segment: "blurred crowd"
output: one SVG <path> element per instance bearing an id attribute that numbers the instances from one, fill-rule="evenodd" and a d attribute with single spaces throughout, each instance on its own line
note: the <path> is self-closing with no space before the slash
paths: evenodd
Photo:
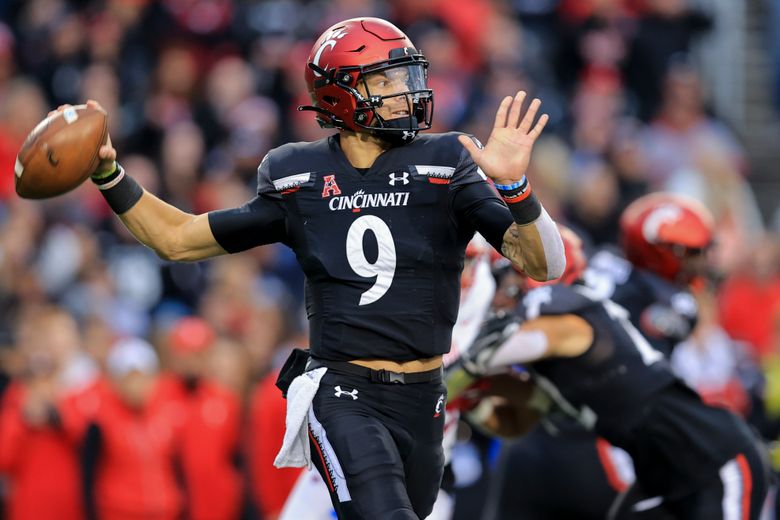
<path id="1" fill-rule="evenodd" d="M 298 471 L 274 469 L 271 464 L 282 435 L 284 402 L 272 382 L 290 347 L 307 345 L 302 274 L 291 251 L 278 244 L 197 264 L 168 264 L 134 241 L 90 183 L 60 198 L 34 202 L 18 199 L 13 188 L 15 155 L 28 132 L 55 106 L 95 99 L 108 110 L 111 136 L 122 164 L 145 188 L 184 210 L 197 213 L 240 205 L 254 195 L 257 164 L 268 150 L 285 142 L 317 139 L 331 133 L 295 107 L 309 102 L 303 78 L 306 55 L 320 31 L 339 20 L 357 16 L 381 16 L 398 24 L 430 60 L 429 83 L 435 93 L 434 131 L 461 130 L 486 140 L 499 99 L 522 88 L 541 98 L 551 121 L 536 147 L 529 177 L 550 215 L 580 232 L 592 247 L 616 242 L 618 215 L 633 199 L 653 190 L 680 192 L 699 198 L 715 215 L 717 231 L 710 282 L 699 294 L 703 317 L 679 364 L 691 383 L 723 397 L 774 437 L 780 405 L 780 230 L 764 225 L 748 183 L 751 167 L 736 133 L 709 108 L 707 85 L 690 52 L 718 20 L 682 0 L 65 0 L 8 0 L 0 3 L 0 400 L 0 495 L 8 519 L 147 518 L 275 518 Z M 455 474 L 464 491 L 478 481 L 476 449 L 464 440 L 456 454 Z M 466 491 L 457 518 L 471 518 L 480 501 Z M 745 362 L 760 368 L 758 376 L 740 377 Z"/>

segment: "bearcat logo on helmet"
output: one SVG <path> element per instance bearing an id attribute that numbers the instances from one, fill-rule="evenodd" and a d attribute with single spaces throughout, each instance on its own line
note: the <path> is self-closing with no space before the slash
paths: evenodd
<path id="1" fill-rule="evenodd" d="M 389 22 L 376 18 L 356 18 L 339 23 L 326 30 L 313 46 L 308 59 L 305 75 L 313 105 L 297 107 L 301 110 L 314 111 L 321 126 L 371 134 L 394 145 L 411 142 L 420 131 L 431 128 L 433 108 L 433 91 L 427 87 L 428 61 L 403 32 Z M 383 87 L 369 86 L 367 79 L 388 78 Z"/>
<path id="2" fill-rule="evenodd" d="M 659 241 L 659 231 L 662 225 L 678 221 L 682 216 L 682 210 L 677 206 L 670 204 L 663 204 L 651 211 L 646 218 L 642 226 L 642 232 L 645 239 L 651 243 L 655 243 Z"/>
<path id="3" fill-rule="evenodd" d="M 686 284 L 698 275 L 690 271 L 689 257 L 698 255 L 710 247 L 713 239 L 714 227 L 712 215 L 702 204 L 694 199 L 677 194 L 658 192 L 643 196 L 631 203 L 624 211 L 620 219 L 620 242 L 628 260 L 636 267 L 650 271 L 664 278 Z"/>
<path id="4" fill-rule="evenodd" d="M 332 50 L 338 42 L 338 40 L 343 38 L 346 34 L 346 30 L 343 28 L 338 28 L 333 30 L 315 53 L 313 61 L 314 65 L 320 66 L 319 62 L 324 51 L 328 48 Z M 314 69 L 314 74 L 319 77 L 322 76 Z M 328 66 L 327 64 L 321 67 L 322 69 L 327 70 Z"/>

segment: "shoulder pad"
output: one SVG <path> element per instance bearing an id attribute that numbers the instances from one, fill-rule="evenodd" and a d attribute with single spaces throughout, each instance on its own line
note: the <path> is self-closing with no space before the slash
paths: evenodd
<path id="1" fill-rule="evenodd" d="M 332 159 L 328 145 L 328 137 L 314 142 L 306 142 L 288 143 L 271 150 L 263 159 L 258 168 L 258 194 L 266 193 L 279 192 L 297 187 L 313 180 L 312 173 L 312 165 L 327 165 Z"/>
<path id="2" fill-rule="evenodd" d="M 458 140 L 459 132 L 448 132 L 442 133 L 421 134 L 410 145 L 406 145 L 411 150 L 429 160 L 433 160 L 443 165 L 448 165 L 454 167 L 461 161 L 461 152 L 465 150 Z"/>
<path id="3" fill-rule="evenodd" d="M 647 271 L 637 270 L 637 279 L 641 281 L 642 285 L 654 301 L 660 304 L 668 306 L 679 314 L 689 318 L 695 318 L 698 314 L 698 305 L 694 297 L 690 292 L 655 274 Z"/>
<path id="4" fill-rule="evenodd" d="M 480 147 L 482 146 L 476 138 L 468 134 L 464 134 L 459 132 L 451 132 L 442 134 L 434 134 L 435 138 L 435 146 L 440 149 L 437 155 L 442 153 L 442 160 L 446 157 L 449 167 L 449 184 L 454 187 L 488 180 L 486 176 L 479 167 L 475 164 L 467 150 L 463 146 L 457 138 L 461 135 L 466 135 L 476 142 Z M 418 174 L 421 168 L 417 167 Z"/>
<path id="5" fill-rule="evenodd" d="M 630 276 L 633 270 L 633 266 L 628 260 L 611 250 L 607 249 L 602 249 L 595 253 L 590 259 L 588 263 L 589 268 L 600 271 L 610 276 L 616 284 L 621 284 L 626 282 Z"/>
<path id="6" fill-rule="evenodd" d="M 396 157 L 409 169 L 414 176 L 428 177 L 430 183 L 455 185 L 463 184 L 465 178 L 470 182 L 486 179 L 483 174 L 481 178 L 475 173 L 478 169 L 471 159 L 468 153 L 458 140 L 458 136 L 463 134 L 454 132 L 446 133 L 420 134 L 413 142 L 403 146 Z"/>
<path id="7" fill-rule="evenodd" d="M 592 306 L 600 304 L 600 299 L 593 294 L 591 290 L 584 286 L 580 285 L 564 286 L 566 285 L 554 285 L 542 286 L 527 293 L 522 300 L 518 310 L 519 314 L 527 320 L 532 320 L 539 316 L 549 315 L 578 314 Z"/>

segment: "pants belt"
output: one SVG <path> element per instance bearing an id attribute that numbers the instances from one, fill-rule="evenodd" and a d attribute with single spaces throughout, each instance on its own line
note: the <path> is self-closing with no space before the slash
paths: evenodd
<path id="1" fill-rule="evenodd" d="M 443 376 L 443 369 L 441 366 L 431 370 L 419 372 L 396 372 L 383 369 L 379 370 L 375 370 L 365 367 L 342 361 L 334 361 L 315 358 L 312 357 L 307 367 L 308 370 L 324 366 L 334 371 L 367 378 L 372 382 L 388 384 L 389 383 L 409 384 L 422 383 L 437 381 L 441 381 Z"/>

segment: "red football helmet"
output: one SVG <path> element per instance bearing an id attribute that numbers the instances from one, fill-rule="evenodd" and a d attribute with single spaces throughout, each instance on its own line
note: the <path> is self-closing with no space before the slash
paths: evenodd
<path id="1" fill-rule="evenodd" d="M 696 270 L 696 263 L 688 260 L 703 257 L 703 254 L 712 243 L 714 226 L 712 214 L 700 203 L 690 198 L 670 193 L 654 193 L 639 198 L 627 207 L 620 218 L 620 241 L 627 258 L 634 266 L 651 271 L 666 279 L 682 283 L 688 283 L 699 274 Z"/>
<path id="2" fill-rule="evenodd" d="M 406 35 L 391 23 L 378 18 L 355 18 L 335 24 L 325 31 L 315 43 L 308 58 L 305 76 L 313 106 L 299 106 L 298 110 L 311 110 L 317 112 L 317 119 L 321 126 L 371 133 L 386 140 L 399 143 L 412 141 L 419 131 L 430 129 L 433 110 L 433 93 L 427 86 L 427 60 L 413 45 Z"/>
<path id="3" fill-rule="evenodd" d="M 563 242 L 566 262 L 566 266 L 562 275 L 558 278 L 553 280 L 540 282 L 527 277 L 525 281 L 527 291 L 541 286 L 557 284 L 570 285 L 580 279 L 587 266 L 587 258 L 584 251 L 582 241 L 578 235 L 571 229 L 559 223 L 558 228 Z"/>

